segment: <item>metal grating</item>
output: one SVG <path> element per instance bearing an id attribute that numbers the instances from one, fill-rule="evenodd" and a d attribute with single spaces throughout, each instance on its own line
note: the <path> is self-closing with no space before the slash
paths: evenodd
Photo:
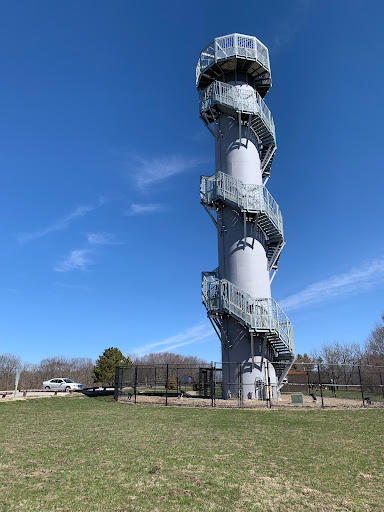
<path id="1" fill-rule="evenodd" d="M 207 310 L 208 316 L 223 313 L 229 314 L 247 326 L 250 331 L 269 333 L 268 341 L 273 347 L 276 353 L 280 356 L 289 357 L 293 355 L 294 351 L 292 326 L 284 312 L 272 298 L 254 298 L 236 286 L 225 279 L 219 279 L 218 272 L 216 269 L 214 272 L 202 272 L 202 301 Z"/>
<path id="2" fill-rule="evenodd" d="M 274 121 L 270 111 L 258 92 L 251 88 L 240 88 L 224 82 L 214 81 L 205 89 L 199 92 L 199 110 L 202 118 L 208 126 L 215 121 L 215 114 L 224 113 L 238 117 L 240 115 L 242 124 L 249 125 L 256 136 L 261 142 L 260 153 L 260 158 L 264 165 L 262 165 L 263 176 L 268 176 L 276 147 L 276 138 Z"/>
<path id="3" fill-rule="evenodd" d="M 268 270 L 277 269 L 277 262 L 284 245 L 283 224 L 282 216 L 279 208 L 276 202 L 266 188 L 262 185 L 244 184 L 240 181 L 220 171 L 212 176 L 201 176 L 200 181 L 200 196 L 202 204 L 208 208 L 216 209 L 216 204 L 220 202 L 232 206 L 241 211 L 245 211 L 255 215 L 255 220 L 265 236 L 265 244 L 268 263 Z"/>
<path id="4" fill-rule="evenodd" d="M 269 236 L 278 236 L 283 238 L 283 222 L 281 213 L 279 207 L 265 186 L 252 184 L 245 184 L 239 180 L 220 171 L 211 176 L 201 176 L 200 181 L 200 196 L 202 203 L 211 208 L 217 200 L 228 203 L 242 211 L 265 214 L 261 220 L 263 229 Z"/>

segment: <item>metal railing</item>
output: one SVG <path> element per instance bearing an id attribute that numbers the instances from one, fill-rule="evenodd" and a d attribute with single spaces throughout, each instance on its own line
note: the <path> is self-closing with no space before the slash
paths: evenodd
<path id="1" fill-rule="evenodd" d="M 196 84 L 198 84 L 202 73 L 214 63 L 220 61 L 235 57 L 242 58 L 255 61 L 259 63 L 264 67 L 266 71 L 270 71 L 269 55 L 267 47 L 260 42 L 257 38 L 250 36 L 242 35 L 236 33 L 216 38 L 211 42 L 201 51 L 196 68 Z"/>
<path id="2" fill-rule="evenodd" d="M 245 88 L 218 81 L 214 81 L 206 88 L 199 92 L 199 105 L 200 113 L 206 113 L 214 104 L 219 104 L 233 109 L 237 112 L 242 112 L 259 116 L 274 139 L 276 138 L 274 121 L 270 111 L 257 91 L 249 87 Z"/>
<path id="3" fill-rule="evenodd" d="M 288 352 L 292 354 L 294 351 L 292 326 L 288 318 L 273 298 L 255 298 L 250 295 L 225 279 L 219 279 L 218 273 L 217 269 L 212 272 L 202 272 L 202 295 L 203 303 L 207 310 L 208 314 L 213 314 L 222 312 L 226 312 L 242 322 L 251 330 L 258 332 L 268 332 L 275 333 L 284 346 L 284 350 L 278 350 L 281 352 Z"/>
<path id="4" fill-rule="evenodd" d="M 246 211 L 265 213 L 274 225 L 281 235 L 283 235 L 283 222 L 281 213 L 279 207 L 267 189 L 263 185 L 245 184 L 241 181 L 220 171 L 211 176 L 201 176 L 200 181 L 200 193 L 201 201 L 205 204 L 210 204 L 219 199 L 229 202 Z"/>

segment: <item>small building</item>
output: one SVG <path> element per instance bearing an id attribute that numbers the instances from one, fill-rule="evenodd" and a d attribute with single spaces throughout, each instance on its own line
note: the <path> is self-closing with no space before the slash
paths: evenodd
<path id="1" fill-rule="evenodd" d="M 288 382 L 281 387 L 281 392 L 285 393 L 294 392 L 301 392 L 305 393 L 308 389 L 308 371 L 290 370 L 287 375 Z"/>

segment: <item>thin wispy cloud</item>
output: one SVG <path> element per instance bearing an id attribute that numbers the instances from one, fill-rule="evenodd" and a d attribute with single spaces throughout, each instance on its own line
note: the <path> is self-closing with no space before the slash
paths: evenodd
<path id="1" fill-rule="evenodd" d="M 112 233 L 102 232 L 98 232 L 100 233 L 92 233 L 88 234 L 87 239 L 88 243 L 91 245 L 121 245 L 122 243 L 123 242 L 117 240 L 115 235 Z"/>
<path id="2" fill-rule="evenodd" d="M 54 271 L 59 272 L 66 272 L 70 271 L 79 270 L 84 271 L 88 269 L 89 265 L 93 264 L 93 261 L 89 257 L 89 249 L 76 249 L 71 251 L 69 255 L 65 259 L 60 262 L 54 267 Z"/>
<path id="3" fill-rule="evenodd" d="M 67 229 L 72 222 L 87 215 L 89 213 L 95 210 L 101 206 L 106 202 L 106 198 L 100 198 L 97 204 L 89 205 L 81 205 L 76 207 L 73 211 L 52 223 L 45 228 L 34 232 L 24 233 L 18 233 L 17 238 L 20 244 L 24 244 L 41 238 L 53 232 Z"/>
<path id="4" fill-rule="evenodd" d="M 201 164 L 203 160 L 196 158 L 190 158 L 176 154 L 171 154 L 158 157 L 150 158 L 144 158 L 139 156 L 133 157 L 130 166 L 133 178 L 139 188 L 143 188 L 165 180 L 173 176 L 187 171 Z"/>
<path id="5" fill-rule="evenodd" d="M 15 295 L 19 293 L 19 290 L 15 288 L 3 288 L 1 289 L 13 295 Z"/>
<path id="6" fill-rule="evenodd" d="M 134 353 L 140 356 L 147 354 L 153 351 L 160 352 L 167 352 L 176 348 L 194 343 L 199 343 L 207 338 L 212 337 L 214 333 L 205 322 L 200 322 L 200 323 L 175 335 L 160 341 L 135 348 Z"/>
<path id="7" fill-rule="evenodd" d="M 54 282 L 53 285 L 60 288 L 68 289 L 73 290 L 90 291 L 90 289 L 88 286 L 84 285 L 75 284 L 60 282 Z"/>
<path id="8" fill-rule="evenodd" d="M 269 46 L 269 53 L 276 55 L 290 44 L 295 38 L 297 33 L 301 28 L 301 27 L 307 23 L 309 13 L 313 3 L 313 0 L 296 0 L 291 3 L 285 18 L 279 21 L 275 21 L 274 25 L 276 31 L 273 37 L 272 42 Z"/>
<path id="9" fill-rule="evenodd" d="M 91 233 L 87 235 L 87 240 L 83 247 L 79 249 L 73 249 L 66 258 L 65 258 L 54 266 L 54 271 L 59 272 L 68 272 L 76 270 L 86 271 L 90 265 L 95 264 L 91 257 L 98 253 L 97 246 L 108 245 L 122 245 L 122 242 L 118 241 L 113 233 L 99 232 L 96 233 Z"/>
<path id="10" fill-rule="evenodd" d="M 353 293 L 365 292 L 376 286 L 384 283 L 384 257 L 367 263 L 358 268 L 354 268 L 345 273 L 336 275 L 324 280 L 313 283 L 299 292 L 291 295 L 279 302 L 279 304 L 285 311 L 298 309 L 307 305 L 326 301 L 335 297 Z"/>
<path id="11" fill-rule="evenodd" d="M 165 210 L 165 206 L 161 204 L 157 203 L 146 203 L 142 204 L 136 203 L 132 203 L 127 211 L 123 213 L 128 216 L 137 215 L 149 214 L 151 213 L 160 212 Z"/>

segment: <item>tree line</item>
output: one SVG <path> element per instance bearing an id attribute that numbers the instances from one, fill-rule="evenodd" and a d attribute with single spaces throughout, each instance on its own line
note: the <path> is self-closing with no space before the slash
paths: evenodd
<path id="1" fill-rule="evenodd" d="M 113 386 L 116 366 L 128 366 L 132 365 L 151 366 L 168 364 L 175 365 L 188 365 L 192 367 L 206 366 L 209 362 L 195 356 L 184 356 L 179 354 L 167 352 L 155 352 L 140 356 L 132 354 L 126 357 L 122 353 L 118 348 L 110 347 L 103 352 L 96 361 L 89 358 L 69 358 L 60 356 L 42 359 L 39 363 L 33 364 L 24 362 L 14 354 L 0 354 L 0 390 L 9 390 L 14 388 L 16 371 L 21 370 L 19 385 L 19 389 L 40 389 L 43 381 L 58 377 L 67 377 L 88 387 L 95 383 Z M 292 369 L 314 371 L 316 363 L 321 363 L 323 383 L 332 380 L 349 384 L 356 381 L 359 367 L 364 367 L 365 378 L 371 381 L 373 385 L 379 385 L 379 381 L 384 374 L 384 314 L 382 314 L 381 321 L 376 323 L 362 346 L 356 343 L 343 343 L 336 341 L 330 344 L 323 344 L 320 349 L 314 350 L 309 354 L 298 354 Z M 382 372 L 374 368 L 383 366 Z"/>
<path id="2" fill-rule="evenodd" d="M 34 364 L 22 361 L 20 357 L 10 353 L 0 354 L 0 390 L 12 390 L 15 385 L 16 372 L 20 371 L 19 389 L 41 389 L 43 381 L 58 377 L 69 378 L 76 382 L 82 383 L 84 387 L 90 387 L 96 383 L 102 385 L 114 385 L 115 371 L 116 366 L 144 365 L 177 364 L 188 364 L 192 365 L 207 364 L 205 360 L 192 356 L 184 356 L 170 352 L 150 353 L 143 356 L 132 355 L 125 357 L 118 348 L 110 347 L 103 352 L 96 361 L 90 358 L 71 358 L 60 356 L 42 359 L 39 363 Z"/>
<path id="3" fill-rule="evenodd" d="M 86 386 L 92 385 L 93 381 L 92 374 L 94 366 L 94 361 L 89 358 L 69 358 L 60 356 L 42 359 L 39 363 L 34 364 L 22 361 L 19 357 L 13 354 L 5 353 L 7 354 L 0 354 L 0 390 L 12 390 L 15 385 L 16 370 L 20 370 L 19 389 L 41 389 L 43 381 L 56 377 L 67 377 Z"/>
<path id="4" fill-rule="evenodd" d="M 321 345 L 320 349 L 316 349 L 309 353 L 298 354 L 292 369 L 297 370 L 303 370 L 311 373 L 313 379 L 318 378 L 318 364 L 320 367 L 320 372 L 322 383 L 328 383 L 333 382 L 342 385 L 355 385 L 361 382 L 366 386 L 373 388 L 383 385 L 384 379 L 384 314 L 381 315 L 381 322 L 376 323 L 362 346 L 356 343 L 344 343 L 336 341 L 331 344 L 325 344 Z"/>

